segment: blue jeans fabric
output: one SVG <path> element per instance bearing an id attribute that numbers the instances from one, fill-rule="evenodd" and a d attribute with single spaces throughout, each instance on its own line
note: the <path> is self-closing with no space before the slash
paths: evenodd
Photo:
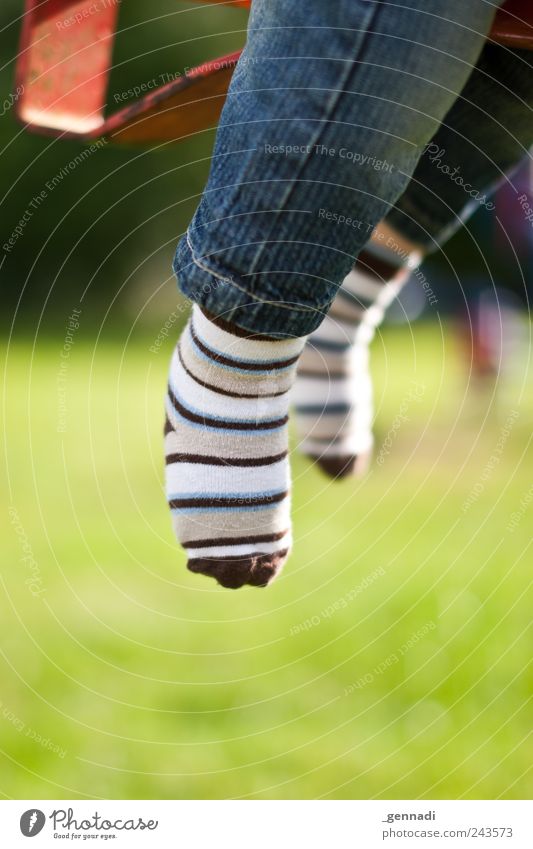
<path id="1" fill-rule="evenodd" d="M 204 309 L 247 330 L 279 337 L 307 335 L 320 324 L 347 272 L 376 225 L 405 191 L 422 153 L 461 92 L 479 58 L 496 7 L 482 0 L 327 0 L 254 0 L 245 51 L 235 71 L 219 127 L 208 183 L 185 238 L 179 244 L 173 265 L 182 291 Z"/>
<path id="2" fill-rule="evenodd" d="M 533 53 L 487 43 L 476 66 L 460 95 L 453 105 L 419 161 L 407 189 L 387 216 L 386 221 L 403 235 L 423 246 L 429 252 L 445 242 L 471 214 L 481 207 L 495 209 L 489 198 L 495 189 L 526 155 L 533 142 Z"/>

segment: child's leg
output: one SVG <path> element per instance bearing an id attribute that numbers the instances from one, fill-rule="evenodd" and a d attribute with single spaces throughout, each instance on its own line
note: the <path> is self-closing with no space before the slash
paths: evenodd
<path id="1" fill-rule="evenodd" d="M 421 152 L 463 86 L 480 53 L 495 7 L 479 0 L 401 0 L 384 4 L 357 0 L 254 0 L 246 49 L 234 75 L 218 131 L 209 182 L 187 234 L 178 247 L 174 265 L 182 291 L 212 318 L 196 310 L 183 336 L 171 369 L 167 432 L 167 490 L 179 538 L 188 550 L 192 569 L 216 576 L 224 585 L 264 584 L 276 574 L 286 555 L 288 483 L 286 458 L 273 459 L 286 450 L 287 391 L 304 337 L 317 328 L 370 232 L 405 188 Z M 339 220 L 346 208 L 361 224 L 359 230 Z M 228 322 L 223 331 L 210 319 Z M 257 403 L 260 411 L 254 416 L 248 405 Z M 255 334 L 268 335 L 271 339 L 249 338 Z"/>
<path id="2" fill-rule="evenodd" d="M 273 579 L 285 561 L 291 545 L 288 449 L 288 393 L 303 343 L 300 339 L 277 340 L 251 337 L 246 332 L 210 320 L 196 305 L 189 323 L 176 347 L 171 364 L 166 410 L 165 447 L 167 468 L 166 487 L 176 535 L 189 556 L 188 569 L 215 577 L 224 587 L 236 588 L 246 583 L 262 587 Z"/>
<path id="3" fill-rule="evenodd" d="M 317 328 L 357 255 L 374 229 L 406 188 L 418 159 L 465 84 L 479 56 L 497 5 L 477 0 L 399 0 L 383 3 L 360 0 L 305 0 L 253 0 L 247 44 L 234 74 L 219 126 L 208 183 L 185 238 L 179 244 L 174 265 L 182 291 L 202 307 L 252 332 L 303 337 Z"/>
<path id="4" fill-rule="evenodd" d="M 324 472 L 335 479 L 365 472 L 370 459 L 372 446 L 373 396 L 369 364 L 369 345 L 388 307 L 396 297 L 409 277 L 412 269 L 420 263 L 422 254 L 418 247 L 382 222 L 376 229 L 371 239 L 360 253 L 352 270 L 345 279 L 324 321 L 309 337 L 299 362 L 297 378 L 293 394 L 300 450 L 315 460 Z"/>
<path id="5" fill-rule="evenodd" d="M 446 242 L 476 210 L 483 206 L 492 211 L 491 195 L 503 180 L 512 181 L 513 168 L 526 157 L 531 157 L 530 150 L 533 143 L 533 53 L 487 43 L 460 96 L 456 100 L 420 159 L 407 189 L 387 215 L 386 223 L 406 238 L 422 246 L 426 252 L 434 251 Z"/>
<path id="6" fill-rule="evenodd" d="M 386 309 L 407 278 L 402 263 L 416 264 L 424 254 L 443 244 L 481 204 L 491 208 L 490 197 L 495 187 L 527 153 L 533 141 L 533 69 L 530 53 L 487 44 L 475 69 L 418 164 L 409 186 L 390 213 L 377 228 L 371 241 L 360 254 L 354 270 L 347 277 L 325 321 L 309 338 L 300 361 L 296 387 L 297 421 L 302 450 L 314 458 L 325 472 L 336 478 L 364 470 L 372 440 L 372 388 L 369 370 L 369 342 Z M 390 267 L 372 258 L 382 245 L 392 248 Z M 351 331 L 345 321 L 351 317 L 354 323 Z M 367 285 L 369 276 L 374 276 L 374 285 Z"/>

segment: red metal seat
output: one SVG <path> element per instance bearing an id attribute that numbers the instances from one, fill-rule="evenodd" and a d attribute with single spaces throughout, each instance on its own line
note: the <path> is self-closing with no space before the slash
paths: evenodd
<path id="1" fill-rule="evenodd" d="M 239 52 L 207 62 L 150 93 L 110 116 L 105 115 L 107 87 L 119 6 L 117 0 L 65 0 L 25 0 L 25 11 L 17 69 L 17 87 L 22 93 L 16 104 L 16 114 L 29 130 L 56 136 L 88 139 L 104 137 L 115 142 L 132 143 L 148 143 L 178 140 L 210 127 L 216 127 Z M 490 38 L 502 44 L 533 50 L 533 5 L 530 0 L 508 0 L 496 16 Z M 237 6 L 250 6 L 250 0 L 214 0 Z"/>

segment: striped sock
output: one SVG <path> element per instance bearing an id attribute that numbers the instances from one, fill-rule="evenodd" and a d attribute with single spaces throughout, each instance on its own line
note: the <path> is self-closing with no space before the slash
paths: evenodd
<path id="1" fill-rule="evenodd" d="M 318 329 L 309 336 L 298 365 L 298 373 L 293 395 L 301 451 L 316 461 L 322 470 L 334 478 L 363 473 L 368 465 L 373 444 L 372 425 L 373 413 L 372 386 L 369 368 L 369 345 L 388 307 L 396 297 L 420 258 L 418 254 L 394 251 L 379 243 L 372 242 L 361 252 L 355 265 L 342 284 L 328 314 Z"/>
<path id="2" fill-rule="evenodd" d="M 288 445 L 288 392 L 294 379 L 297 361 L 305 339 L 274 340 L 209 320 L 195 304 L 191 318 L 176 347 L 171 361 L 165 423 L 166 490 L 176 536 L 188 555 L 188 569 L 211 576 L 223 586 L 236 589 L 244 584 L 264 587 L 279 573 L 291 547 Z"/>

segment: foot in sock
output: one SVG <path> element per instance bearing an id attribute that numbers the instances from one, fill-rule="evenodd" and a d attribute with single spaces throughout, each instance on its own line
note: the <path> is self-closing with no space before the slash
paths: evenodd
<path id="1" fill-rule="evenodd" d="M 225 323 L 212 321 L 195 304 L 190 320 L 177 345 L 171 361 L 165 423 L 166 491 L 176 536 L 187 553 L 189 570 L 216 578 L 223 587 L 238 588 L 245 584 L 264 587 L 276 577 L 288 556 L 291 544 L 290 509 L 290 475 L 288 459 L 288 393 L 295 377 L 296 365 L 305 339 L 276 340 L 263 336 L 253 335 Z"/>
<path id="2" fill-rule="evenodd" d="M 293 393 L 300 450 L 315 461 L 324 472 L 334 479 L 361 474 L 368 468 L 373 444 L 372 425 L 373 414 L 372 385 L 369 367 L 369 345 L 388 307 L 396 297 L 420 258 L 418 253 L 399 250 L 393 239 L 372 242 L 361 252 L 354 267 L 345 279 L 328 314 L 318 329 L 309 336 L 298 365 L 298 373 Z"/>

